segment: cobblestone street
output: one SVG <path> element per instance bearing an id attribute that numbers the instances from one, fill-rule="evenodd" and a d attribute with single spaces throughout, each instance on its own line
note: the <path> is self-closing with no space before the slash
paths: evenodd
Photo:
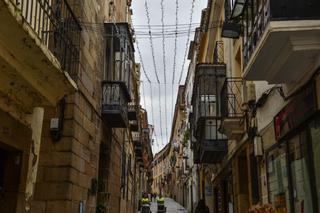
<path id="1" fill-rule="evenodd" d="M 187 213 L 187 210 L 179 204 L 172 199 L 170 198 L 166 198 L 165 201 L 165 206 L 167 207 L 167 211 L 165 212 L 170 213 Z M 157 211 L 157 206 L 156 202 L 152 202 L 152 204 L 151 209 L 152 213 L 156 213 Z"/>

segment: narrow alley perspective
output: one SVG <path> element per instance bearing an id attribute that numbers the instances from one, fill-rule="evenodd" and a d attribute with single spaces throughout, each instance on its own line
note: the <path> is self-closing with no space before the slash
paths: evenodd
<path id="1" fill-rule="evenodd" d="M 320 0 L 51 0 L 0 0 L 0 213 L 320 213 Z"/>
<path id="2" fill-rule="evenodd" d="M 166 198 L 165 200 L 166 206 L 166 212 L 169 213 L 187 213 L 187 210 L 182 206 L 178 203 L 174 201 L 174 200 L 170 198 Z M 151 211 L 153 212 L 157 212 L 157 204 L 156 202 L 152 202 L 151 205 Z"/>

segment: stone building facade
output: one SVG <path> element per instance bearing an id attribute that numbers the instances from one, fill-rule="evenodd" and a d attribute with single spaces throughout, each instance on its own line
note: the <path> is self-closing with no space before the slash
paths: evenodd
<path id="1" fill-rule="evenodd" d="M 319 205 L 319 175 L 318 123 L 319 105 L 319 49 L 306 45 L 310 43 L 319 44 L 319 15 L 315 10 L 320 6 L 317 1 L 300 1 L 290 5 L 284 1 L 236 1 L 208 0 L 208 6 L 203 11 L 199 32 L 190 50 L 196 58 L 191 60 L 186 87 L 193 87 L 192 107 L 189 111 L 189 121 L 191 132 L 193 166 L 199 172 L 193 173 L 193 178 L 197 181 L 198 199 L 204 199 L 211 212 L 261 212 L 266 208 L 272 208 L 279 212 L 319 212 Z M 196 63 L 192 70 L 192 62 Z M 190 92 L 188 88 L 186 94 Z"/>
<path id="2" fill-rule="evenodd" d="M 1 113 L 0 164 L 0 212 L 104 212 L 134 212 L 137 208 L 135 197 L 141 195 L 141 184 L 137 184 L 137 178 L 142 183 L 147 181 L 147 170 L 152 158 L 149 135 L 145 138 L 143 152 L 139 151 L 140 136 L 134 142 L 133 133 L 142 134 L 142 124 L 149 125 L 147 120 L 140 121 L 140 113 L 139 82 L 140 74 L 139 65 L 135 66 L 133 51 L 130 64 L 130 100 L 135 105 L 133 112 L 136 116 L 135 122 L 128 121 L 124 127 L 115 126 L 109 120 L 115 118 L 105 113 L 105 100 L 112 97 L 102 85 L 105 80 L 115 80 L 105 78 L 112 70 L 107 64 L 110 50 L 107 44 L 109 37 L 105 23 L 124 23 L 127 27 L 128 37 L 132 45 L 130 1 L 100 1 L 92 0 L 79 2 L 74 0 L 50 1 L 22 1 L 0 0 L 1 28 L 0 34 L 1 52 L 1 79 L 9 80 L 1 88 L 1 99 L 0 103 Z M 114 63 L 123 63 L 122 59 Z M 138 160 L 145 157 L 146 161 Z"/>

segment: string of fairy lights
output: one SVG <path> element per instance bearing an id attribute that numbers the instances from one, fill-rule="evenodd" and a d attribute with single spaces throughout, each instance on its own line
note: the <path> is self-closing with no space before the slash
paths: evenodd
<path id="1" fill-rule="evenodd" d="M 132 23 L 132 27 L 136 50 L 141 67 L 143 78 L 140 89 L 143 97 L 143 105 L 149 113 L 150 121 L 153 128 L 153 148 L 157 147 L 158 150 L 169 142 L 170 134 L 168 128 L 169 122 L 173 122 L 175 97 L 174 96 L 177 92 L 180 84 L 185 73 L 185 67 L 187 63 L 187 55 L 191 36 L 195 33 L 197 27 L 199 27 L 200 23 L 193 22 L 196 2 L 198 3 L 203 0 L 146 0 L 142 1 L 135 1 L 134 4 L 141 4 L 140 12 L 144 8 L 143 22 L 138 24 Z M 104 31 L 104 23 L 80 22 L 81 26 L 88 32 L 96 32 L 100 33 Z M 160 8 L 161 16 L 153 16 L 152 7 Z M 111 21 L 115 26 L 117 35 L 119 32 L 113 12 Z M 208 29 L 217 28 L 219 23 L 208 26 Z M 186 12 L 186 5 L 190 5 L 190 10 Z M 180 67 L 180 52 L 183 54 Z M 168 64 L 168 60 L 172 62 L 172 66 Z M 185 40 L 185 46 L 180 44 Z M 171 105 L 168 99 L 171 95 Z M 104 34 L 105 37 L 114 35 Z M 161 57 L 157 56 L 161 51 Z M 160 74 L 164 77 L 160 80 Z M 204 3 L 203 7 L 207 6 Z M 161 63 L 162 66 L 157 66 Z"/>
<path id="2" fill-rule="evenodd" d="M 174 95 L 182 81 L 187 61 L 187 54 L 191 37 L 199 23 L 193 23 L 193 17 L 195 6 L 195 0 L 188 1 L 182 0 L 175 0 L 174 3 L 175 4 L 174 13 L 169 15 L 174 15 L 174 24 L 166 24 L 166 21 L 170 19 L 166 17 L 166 10 L 171 8 L 166 7 L 170 0 L 158 0 L 161 16 L 151 16 L 150 5 L 152 0 L 144 0 L 144 13 L 146 20 L 146 24 L 142 25 L 134 25 L 135 43 L 141 65 L 142 72 L 144 75 L 144 79 L 142 83 L 143 87 L 148 83 L 150 90 L 146 91 L 144 87 L 142 94 L 144 102 L 144 107 L 150 107 L 152 124 L 157 131 L 154 134 L 155 142 L 154 146 L 158 148 L 167 144 L 170 136 L 168 133 L 168 120 L 173 121 L 174 105 L 175 100 Z M 186 13 L 181 11 L 182 5 L 191 3 L 188 19 L 182 19 L 188 23 L 179 23 L 179 17 L 180 13 Z M 159 56 L 155 54 L 155 44 L 161 45 L 161 60 L 158 60 Z M 167 59 L 169 51 L 171 55 L 169 59 L 173 61 L 171 69 L 168 69 Z M 178 62 L 179 52 L 183 53 L 181 68 Z M 171 88 L 171 107 L 167 100 L 168 92 Z M 186 40 L 185 46 L 181 48 L 180 42 Z M 168 83 L 168 74 L 172 74 L 171 80 Z M 151 24 L 153 20 L 159 23 L 161 24 Z M 160 72 L 163 72 L 163 78 L 160 79 Z M 149 67 L 145 67 L 146 60 L 149 64 Z M 158 61 L 162 61 L 161 66 L 156 66 L 161 63 Z M 167 119 L 169 115 L 172 119 Z M 156 4 L 154 0 L 151 3 Z M 170 114 L 167 112 L 170 108 Z M 142 41 L 144 45 L 140 45 Z M 172 46 L 172 39 L 174 44 Z M 154 115 L 156 111 L 157 116 Z"/>

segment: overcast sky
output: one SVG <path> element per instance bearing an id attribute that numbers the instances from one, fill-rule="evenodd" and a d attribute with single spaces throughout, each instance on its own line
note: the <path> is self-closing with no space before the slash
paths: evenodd
<path id="1" fill-rule="evenodd" d="M 179 32 L 185 31 L 183 34 L 178 35 L 177 44 L 176 67 L 175 71 L 174 84 L 172 84 L 173 74 L 174 55 L 175 39 L 174 35 L 168 36 L 168 31 L 172 32 L 175 30 L 176 14 L 176 0 L 164 0 L 164 21 L 166 33 L 165 43 L 166 61 L 166 84 L 164 84 L 164 74 L 163 49 L 161 31 L 161 0 L 147 0 L 147 4 L 149 8 L 151 31 L 153 36 L 154 54 L 158 76 L 160 81 L 160 92 L 155 73 L 150 41 L 148 37 L 148 21 L 145 6 L 145 0 L 134 0 L 132 4 L 133 14 L 133 21 L 138 41 L 139 48 L 141 51 L 142 58 L 147 74 L 151 81 L 151 87 L 141 69 L 141 79 L 143 83 L 141 87 L 141 101 L 143 106 L 148 112 L 149 123 L 154 125 L 156 134 L 153 146 L 153 150 L 154 154 L 162 149 L 169 141 L 171 130 L 173 114 L 173 109 L 176 99 L 178 87 L 179 77 L 182 69 L 188 35 L 188 25 L 190 22 L 190 17 L 192 5 L 192 0 L 179 0 L 178 19 Z M 195 0 L 194 10 L 192 20 L 192 25 L 190 37 L 190 42 L 194 37 L 195 23 L 199 23 L 202 9 L 207 6 L 207 0 Z M 183 72 L 181 84 L 185 83 L 184 82 L 188 67 L 190 61 L 186 60 Z M 136 49 L 136 59 L 139 63 L 140 60 L 137 48 Z M 147 35 L 141 35 L 144 31 Z"/>

